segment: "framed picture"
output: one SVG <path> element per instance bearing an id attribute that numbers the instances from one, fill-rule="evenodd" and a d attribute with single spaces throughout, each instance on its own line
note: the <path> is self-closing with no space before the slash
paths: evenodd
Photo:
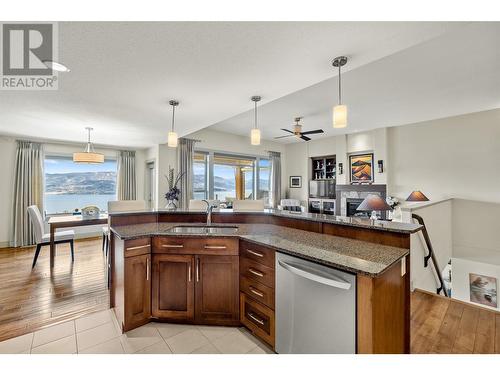
<path id="1" fill-rule="evenodd" d="M 290 176 L 290 180 L 289 184 L 290 188 L 301 188 L 302 186 L 302 177 L 300 176 Z"/>
<path id="2" fill-rule="evenodd" d="M 491 307 L 497 308 L 497 278 L 491 277 L 469 273 L 470 297 L 470 301 L 476 303 L 482 304 Z"/>
<path id="3" fill-rule="evenodd" d="M 374 156 L 373 153 L 369 153 L 365 154 L 351 155 L 349 157 L 351 183 L 369 183 L 374 181 L 373 174 L 373 160 Z"/>

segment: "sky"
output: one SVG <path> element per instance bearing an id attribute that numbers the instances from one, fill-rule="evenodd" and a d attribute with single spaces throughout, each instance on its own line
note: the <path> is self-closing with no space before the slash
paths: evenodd
<path id="1" fill-rule="evenodd" d="M 82 164 L 74 163 L 72 159 L 52 158 L 46 158 L 44 164 L 45 171 L 44 172 L 49 174 L 56 173 L 64 173 L 87 172 L 116 172 L 117 167 L 116 164 L 117 164 L 115 160 L 105 160 L 105 162 L 101 164 Z"/>

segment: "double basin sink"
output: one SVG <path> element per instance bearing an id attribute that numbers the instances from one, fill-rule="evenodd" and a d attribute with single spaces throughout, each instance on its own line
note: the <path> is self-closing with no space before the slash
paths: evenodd
<path id="1" fill-rule="evenodd" d="M 179 226 L 175 226 L 167 230 L 168 233 L 187 234 L 212 234 L 227 235 L 234 234 L 238 231 L 238 227 L 234 226 L 218 226 L 214 225 L 198 226 L 194 226 L 183 225 Z"/>

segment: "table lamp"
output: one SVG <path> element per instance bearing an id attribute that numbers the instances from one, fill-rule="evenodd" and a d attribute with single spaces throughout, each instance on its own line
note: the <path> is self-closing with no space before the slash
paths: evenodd
<path id="1" fill-rule="evenodd" d="M 420 191 L 413 191 L 408 197 L 406 200 L 406 201 L 411 202 L 418 202 L 429 201 L 429 199 Z"/>
<path id="2" fill-rule="evenodd" d="M 378 220 L 376 213 L 376 211 L 387 211 L 392 209 L 381 196 L 373 194 L 369 194 L 361 203 L 357 208 L 357 211 L 372 211 L 370 218 L 372 220 Z"/>

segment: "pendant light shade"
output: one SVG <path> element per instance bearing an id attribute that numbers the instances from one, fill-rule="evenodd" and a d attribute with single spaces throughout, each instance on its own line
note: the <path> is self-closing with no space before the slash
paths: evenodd
<path id="1" fill-rule="evenodd" d="M 261 132 L 257 124 L 257 102 L 261 101 L 261 96 L 252 96 L 251 100 L 254 102 L 254 127 L 251 131 L 250 137 L 251 139 L 251 145 L 257 146 L 261 144 Z"/>
<path id="2" fill-rule="evenodd" d="M 260 129 L 252 129 L 251 132 L 251 145 L 260 145 L 261 141 L 261 134 Z"/>
<path id="3" fill-rule="evenodd" d="M 96 153 L 93 146 L 91 142 L 90 133 L 94 129 L 90 127 L 86 127 L 88 134 L 88 139 L 86 147 L 83 152 L 77 152 L 73 153 L 73 162 L 77 163 L 86 164 L 99 164 L 104 162 L 104 155 L 100 153 Z"/>
<path id="4" fill-rule="evenodd" d="M 333 107 L 333 128 L 343 128 L 347 127 L 347 106 L 342 104 L 341 76 L 341 67 L 347 63 L 347 57 L 341 56 L 334 59 L 332 63 L 333 66 L 338 68 L 338 105 Z"/>
<path id="5" fill-rule="evenodd" d="M 179 102 L 175 100 L 170 100 L 169 103 L 172 107 L 172 119 L 171 130 L 168 134 L 167 143 L 168 147 L 176 148 L 178 145 L 178 136 L 176 132 L 174 131 L 175 121 L 175 107 L 179 105 Z"/>

